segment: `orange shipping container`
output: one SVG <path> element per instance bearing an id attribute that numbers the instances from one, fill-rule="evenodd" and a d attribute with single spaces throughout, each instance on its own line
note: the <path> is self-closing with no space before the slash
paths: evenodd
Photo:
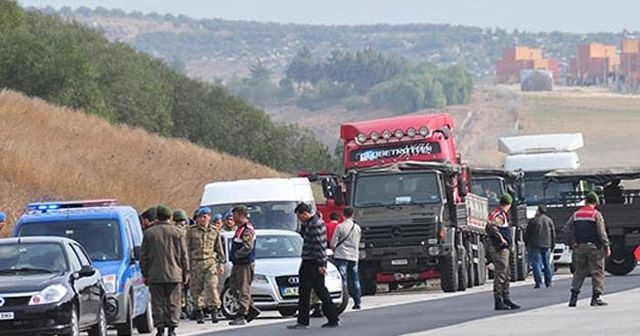
<path id="1" fill-rule="evenodd" d="M 624 54 L 635 54 L 640 52 L 640 41 L 636 39 L 625 39 L 621 41 L 621 52 Z"/>

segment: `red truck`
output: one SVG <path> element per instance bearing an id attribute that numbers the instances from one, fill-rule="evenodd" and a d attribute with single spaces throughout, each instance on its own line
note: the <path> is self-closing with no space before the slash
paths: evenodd
<path id="1" fill-rule="evenodd" d="M 470 193 L 470 175 L 468 167 L 463 164 L 457 151 L 453 135 L 454 121 L 448 113 L 399 117 L 343 124 L 341 128 L 341 138 L 344 144 L 344 164 L 346 175 L 340 179 L 332 175 L 316 176 L 322 183 L 325 197 L 331 200 L 336 208 L 347 204 L 355 208 L 357 221 L 362 228 L 360 271 L 363 294 L 374 294 L 378 289 L 386 290 L 423 282 L 429 279 L 439 278 L 444 292 L 462 291 L 469 287 L 484 284 L 486 277 L 484 238 L 488 206 L 487 199 Z M 318 205 L 319 211 L 328 213 L 333 211 L 326 205 Z"/>

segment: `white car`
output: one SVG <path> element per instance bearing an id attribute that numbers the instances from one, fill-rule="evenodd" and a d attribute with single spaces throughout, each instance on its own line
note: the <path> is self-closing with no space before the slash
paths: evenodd
<path id="1" fill-rule="evenodd" d="M 256 307 L 262 310 L 278 310 L 282 316 L 292 316 L 297 312 L 299 278 L 298 271 L 300 266 L 303 241 L 298 233 L 285 230 L 256 230 L 256 239 L 255 246 L 256 250 L 255 275 L 252 284 L 251 295 Z M 232 319 L 237 316 L 237 300 L 229 290 L 228 277 L 232 267 L 228 257 L 233 237 L 233 232 L 223 232 L 222 236 L 227 253 L 227 262 L 225 274 L 219 279 L 222 304 L 221 309 L 226 318 Z M 327 274 L 325 280 L 325 284 L 329 291 L 334 303 L 340 312 L 344 311 L 348 303 L 348 295 L 345 283 L 338 270 L 333 264 L 329 263 L 327 267 Z"/>

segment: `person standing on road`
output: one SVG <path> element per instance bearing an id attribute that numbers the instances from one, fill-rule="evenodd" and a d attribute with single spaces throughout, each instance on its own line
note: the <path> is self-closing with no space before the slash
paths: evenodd
<path id="1" fill-rule="evenodd" d="M 542 270 L 544 270 L 544 283 L 547 288 L 552 285 L 553 271 L 550 261 L 550 252 L 555 243 L 555 232 L 553 220 L 546 215 L 546 206 L 540 205 L 537 210 L 535 217 L 530 220 L 524 234 L 524 239 L 528 252 L 528 257 L 531 261 L 535 284 L 534 288 L 541 288 L 542 284 Z"/>
<path id="2" fill-rule="evenodd" d="M 229 211 L 223 216 L 224 218 L 223 231 L 230 232 L 235 232 L 236 230 L 236 226 L 233 215 L 231 211 Z"/>
<path id="3" fill-rule="evenodd" d="M 224 270 L 225 256 L 221 239 L 218 230 L 210 224 L 210 218 L 211 210 L 207 207 L 198 208 L 196 220 L 196 225 L 191 226 L 188 230 L 186 239 L 189 253 L 190 267 L 192 274 L 190 284 L 191 292 L 195 302 L 196 307 L 196 319 L 198 324 L 204 324 L 204 318 L 203 309 L 207 306 L 211 314 L 212 323 L 218 323 L 217 314 L 220 308 L 220 296 L 218 292 L 218 275 L 223 274 Z"/>
<path id="4" fill-rule="evenodd" d="M 322 302 L 323 313 L 327 317 L 328 322 L 321 326 L 324 328 L 332 328 L 339 327 L 339 318 L 337 310 L 325 285 L 325 277 L 327 270 L 327 240 L 325 224 L 317 213 L 314 214 L 312 209 L 307 203 L 301 203 L 296 207 L 295 212 L 301 224 L 301 234 L 303 238 L 302 261 L 299 272 L 298 320 L 296 324 L 287 326 L 288 329 L 306 329 L 309 325 L 310 292 L 313 289 Z"/>
<path id="5" fill-rule="evenodd" d="M 140 216 L 140 217 L 141 224 L 143 231 L 151 227 L 157 220 L 157 211 L 156 207 L 151 207 L 144 211 Z"/>
<path id="6" fill-rule="evenodd" d="M 188 226 L 188 219 L 187 214 L 184 210 L 180 209 L 174 211 L 173 216 L 173 220 L 175 225 L 180 228 L 184 230 L 185 230 L 185 234 Z"/>
<path id="7" fill-rule="evenodd" d="M 7 217 L 5 212 L 1 212 L 0 210 L 0 232 L 6 225 L 6 223 Z"/>
<path id="8" fill-rule="evenodd" d="M 578 296 L 586 276 L 591 275 L 593 292 L 590 306 L 604 306 L 608 304 L 599 298 L 603 294 L 604 288 L 604 270 L 605 258 L 610 256 L 611 252 L 610 247 L 610 242 L 607 235 L 605 222 L 601 212 L 595 208 L 599 203 L 599 196 L 594 192 L 590 192 L 586 197 L 585 201 L 586 205 L 575 212 L 570 218 L 564 227 L 565 239 L 566 244 L 572 248 L 573 252 L 573 263 L 575 270 L 573 275 L 569 307 L 575 307 L 577 304 Z"/>
<path id="9" fill-rule="evenodd" d="M 257 317 L 261 313 L 253 304 L 251 297 L 251 286 L 255 272 L 255 231 L 253 226 L 248 217 L 248 209 L 244 206 L 235 206 L 232 211 L 234 222 L 237 226 L 234 236 L 231 249 L 230 259 L 233 264 L 230 277 L 230 281 L 231 291 L 237 295 L 238 299 L 238 317 L 228 324 L 235 326 L 244 325 Z"/>
<path id="10" fill-rule="evenodd" d="M 179 209 L 174 211 L 172 216 L 174 224 L 175 225 L 182 230 L 183 234 L 186 234 L 188 226 L 188 217 L 186 211 Z M 186 284 L 182 286 L 182 291 L 181 304 L 182 310 L 181 315 L 181 319 L 185 319 L 189 317 L 188 309 L 189 301 L 189 286 L 190 285 Z"/>
<path id="11" fill-rule="evenodd" d="M 339 270 L 344 280 L 347 281 L 350 294 L 354 301 L 353 310 L 361 309 L 361 289 L 358 270 L 359 251 L 359 247 L 361 236 L 361 228 L 353 219 L 354 213 L 354 209 L 350 207 L 346 207 L 343 211 L 344 221 L 338 225 L 331 241 L 331 246 L 334 251 L 334 257 L 335 263 Z"/>
<path id="12" fill-rule="evenodd" d="M 223 224 L 223 218 L 222 214 L 221 214 L 218 213 L 214 214 L 211 220 L 212 220 L 213 227 L 214 227 L 216 231 L 220 232 L 222 230 Z"/>
<path id="13" fill-rule="evenodd" d="M 152 302 L 152 312 L 154 324 L 157 329 L 157 336 L 163 336 L 166 328 L 168 328 L 168 336 L 176 336 L 175 330 L 179 324 L 181 307 L 181 284 L 187 284 L 189 280 L 189 264 L 185 236 L 181 229 L 170 223 L 173 211 L 164 205 L 157 205 L 157 211 L 158 221 L 145 231 L 141 249 L 140 265 L 145 283 L 149 286 Z"/>
<path id="14" fill-rule="evenodd" d="M 513 199 L 509 194 L 505 194 L 500 197 L 499 207 L 493 210 L 489 216 L 488 223 L 486 227 L 487 234 L 491 243 L 491 251 L 494 268 L 494 281 L 493 290 L 494 294 L 495 310 L 502 310 L 517 309 L 521 307 L 514 303 L 510 299 L 510 268 L 509 264 L 510 256 L 510 249 L 512 242 L 511 228 L 509 227 L 508 215 Z"/>

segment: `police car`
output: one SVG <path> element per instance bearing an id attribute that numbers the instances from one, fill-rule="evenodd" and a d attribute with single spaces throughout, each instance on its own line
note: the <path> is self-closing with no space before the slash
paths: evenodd
<path id="1" fill-rule="evenodd" d="M 144 284 L 139 264 L 139 256 L 143 235 L 137 212 L 131 206 L 119 206 L 114 199 L 82 201 L 30 203 L 27 207 L 27 211 L 18 221 L 12 233 L 13 237 L 42 236 L 50 236 L 70 238 L 80 243 L 87 252 L 94 266 L 100 271 L 107 293 L 106 312 L 109 325 L 117 329 L 118 336 L 132 335 L 134 327 L 141 333 L 150 333 L 153 327 L 149 289 Z"/>

